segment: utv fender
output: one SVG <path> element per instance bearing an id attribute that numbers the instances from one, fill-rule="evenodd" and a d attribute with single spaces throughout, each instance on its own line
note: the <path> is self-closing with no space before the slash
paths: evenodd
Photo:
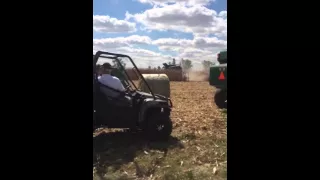
<path id="1" fill-rule="evenodd" d="M 158 111 L 162 113 L 168 113 L 169 116 L 170 114 L 171 109 L 170 108 L 166 102 L 160 100 L 158 101 L 151 100 L 153 101 L 146 101 L 141 108 L 139 116 L 139 123 L 143 122 L 146 118 L 147 113 L 151 110 Z"/>

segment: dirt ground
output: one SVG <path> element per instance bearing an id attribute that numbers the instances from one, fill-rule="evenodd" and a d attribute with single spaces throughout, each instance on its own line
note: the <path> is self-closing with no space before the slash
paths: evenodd
<path id="1" fill-rule="evenodd" d="M 186 179 L 193 180 L 200 180 L 213 179 L 218 180 L 227 178 L 227 147 L 226 133 L 227 135 L 226 111 L 218 109 L 213 102 L 213 96 L 215 89 L 210 86 L 208 82 L 171 82 L 171 96 L 173 103 L 173 110 L 171 116 L 173 123 L 173 131 L 171 139 L 165 143 L 148 143 L 136 134 L 121 132 L 104 133 L 99 136 L 96 141 L 102 149 L 99 153 L 99 166 L 94 168 L 93 177 L 94 180 L 103 179 L 110 179 L 114 180 L 127 179 L 146 179 L 182 180 Z"/>

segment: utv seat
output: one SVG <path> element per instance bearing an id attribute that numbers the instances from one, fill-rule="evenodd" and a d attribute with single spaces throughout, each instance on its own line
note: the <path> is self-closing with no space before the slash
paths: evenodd
<path id="1" fill-rule="evenodd" d="M 109 102 L 107 103 L 114 104 L 115 106 L 130 107 L 132 106 L 132 97 L 131 97 L 127 95 L 123 92 L 118 91 L 110 87 L 104 85 L 100 83 L 99 84 L 99 90 L 98 95 L 99 93 L 100 97 L 103 96 L 105 97 L 101 99 L 104 99 Z"/>
<path id="2" fill-rule="evenodd" d="M 135 121 L 128 121 L 128 118 L 130 118 L 132 113 L 134 110 L 132 103 L 128 99 L 123 96 L 118 98 L 119 99 L 113 98 L 112 98 L 103 93 L 99 88 L 95 95 L 95 108 L 96 112 L 95 114 L 96 116 L 94 124 L 98 127 L 101 126 L 106 126 L 112 128 L 121 128 L 126 127 L 130 125 L 130 127 L 132 122 L 134 126 Z"/>

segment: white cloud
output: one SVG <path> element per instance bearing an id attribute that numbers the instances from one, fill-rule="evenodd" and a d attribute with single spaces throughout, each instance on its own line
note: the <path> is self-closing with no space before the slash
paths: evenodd
<path id="1" fill-rule="evenodd" d="M 94 49 L 98 49 L 113 48 L 123 47 L 128 46 L 146 44 L 151 44 L 152 42 L 152 40 L 147 36 L 131 35 L 133 36 L 123 37 L 109 38 L 93 39 L 93 45 Z"/>
<path id="2" fill-rule="evenodd" d="M 165 38 L 161 38 L 152 42 L 153 45 L 157 45 L 158 46 L 160 50 L 165 51 L 179 51 L 183 48 L 189 47 L 192 46 L 192 40 L 183 39 Z"/>
<path id="3" fill-rule="evenodd" d="M 184 58 L 185 58 L 200 62 L 203 60 L 208 60 L 208 58 L 208 57 L 212 57 L 215 55 L 210 51 L 204 50 L 193 48 L 185 48 L 187 49 L 183 49 L 180 54 L 179 57 Z M 213 59 L 212 60 L 214 59 L 210 58 L 209 59 Z"/>
<path id="4" fill-rule="evenodd" d="M 193 69 L 197 69 L 198 70 L 202 69 L 202 61 L 205 60 L 213 62 L 217 62 L 217 56 L 218 52 L 213 53 L 212 51 L 205 50 L 194 48 L 185 48 L 187 49 L 182 49 L 179 54 L 178 59 L 188 59 L 192 61 L 193 65 Z"/>
<path id="5" fill-rule="evenodd" d="M 210 37 L 212 38 L 206 37 L 196 37 L 192 40 L 182 39 L 165 38 L 161 38 L 154 41 L 153 40 L 153 44 L 158 46 L 162 50 L 168 50 L 172 51 L 173 50 L 178 51 L 187 48 L 193 48 L 206 50 L 211 51 L 214 53 L 223 49 L 227 48 L 227 41 L 221 40 L 215 37 Z"/>
<path id="6" fill-rule="evenodd" d="M 193 61 L 194 65 L 194 67 L 198 69 L 201 68 L 201 63 L 203 60 L 216 61 L 218 51 L 219 52 L 227 48 L 227 41 L 222 40 L 215 37 L 207 38 L 209 37 L 196 37 L 192 40 L 184 39 L 162 38 L 155 40 L 151 43 L 158 46 L 161 51 L 174 51 L 178 52 L 178 59 L 189 59 Z"/>
<path id="7" fill-rule="evenodd" d="M 148 67 L 149 65 L 153 67 L 162 66 L 162 63 L 170 61 L 174 58 L 176 58 L 178 63 L 181 58 L 188 59 L 192 60 L 194 64 L 194 68 L 201 68 L 201 61 L 206 60 L 216 61 L 216 54 L 220 51 L 226 48 L 227 42 L 214 37 L 211 38 L 197 37 L 192 40 L 186 39 L 161 38 L 156 40 L 151 40 L 148 36 L 144 36 L 132 35 L 134 36 L 112 38 L 96 39 L 93 40 L 93 47 L 94 51 L 101 50 L 116 53 L 125 54 L 130 56 L 135 62 L 139 67 Z M 155 45 L 164 53 L 160 53 L 141 48 L 137 48 L 133 45 L 140 45 L 143 44 L 149 44 Z M 163 54 L 167 51 L 174 51 L 178 53 L 177 57 L 174 57 Z M 129 68 L 131 63 L 127 63 Z"/>
<path id="8" fill-rule="evenodd" d="M 154 5 L 160 5 L 164 6 L 169 3 L 177 3 L 187 5 L 206 5 L 210 3 L 210 2 L 214 2 L 216 0 L 137 0 L 141 3 L 148 3 Z"/>
<path id="9" fill-rule="evenodd" d="M 99 50 L 104 51 L 115 53 L 124 54 L 130 56 L 138 66 L 138 67 L 142 67 L 145 68 L 149 66 L 155 67 L 160 66 L 162 67 L 162 63 L 169 61 L 167 60 L 172 60 L 172 57 L 167 55 L 140 48 L 136 48 L 132 45 L 151 44 L 152 44 L 152 40 L 147 36 L 143 36 L 133 35 L 134 36 L 122 37 L 113 38 L 95 39 L 93 41 L 93 49 L 94 53 Z M 127 58 L 127 63 L 128 67 L 132 67 Z"/>
<path id="10" fill-rule="evenodd" d="M 219 39 L 215 37 L 208 38 L 206 37 L 196 37 L 195 39 L 194 37 L 193 43 L 194 47 L 198 48 L 202 48 L 207 50 L 214 49 L 222 49 L 227 48 L 227 41 Z"/>
<path id="11" fill-rule="evenodd" d="M 155 67 L 159 66 L 162 67 L 162 63 L 167 62 L 172 60 L 172 58 L 171 56 L 165 55 L 148 50 L 139 48 L 126 47 L 122 47 L 120 48 L 110 48 L 102 49 L 105 51 L 114 53 L 123 54 L 130 56 L 138 67 L 141 68 L 146 68 L 149 66 Z M 133 67 L 129 61 L 129 59 L 124 59 L 124 61 L 127 65 L 127 67 Z"/>
<path id="12" fill-rule="evenodd" d="M 218 16 L 223 18 L 226 19 L 227 17 L 227 11 L 221 11 Z"/>
<path id="13" fill-rule="evenodd" d="M 170 61 L 175 58 L 179 64 L 180 59 L 190 59 L 193 63 L 195 69 L 202 69 L 201 63 L 203 60 L 216 61 L 218 52 L 227 48 L 227 11 L 223 11 L 217 12 L 204 6 L 215 0 L 136 0 L 142 3 L 148 3 L 154 5 L 152 8 L 137 14 L 131 14 L 127 11 L 124 20 L 120 20 L 106 16 L 94 16 L 94 30 L 102 32 L 132 32 L 137 30 L 136 23 L 141 23 L 140 30 L 147 32 L 154 31 L 163 31 L 172 30 L 178 32 L 193 33 L 193 39 L 179 39 L 177 35 L 172 35 L 173 38 L 166 38 L 152 39 L 147 36 L 134 35 L 125 37 L 93 39 L 93 47 L 94 51 L 101 50 L 109 52 L 124 54 L 129 55 L 135 62 L 141 68 L 162 66 L 162 63 Z M 138 45 L 150 45 L 157 46 L 161 53 L 138 47 L 146 47 Z M 170 52 L 176 52 L 178 56 L 174 57 L 167 54 Z M 129 62 L 127 61 L 128 67 L 131 67 Z M 212 34 L 216 37 L 211 37 Z"/>
<path id="14" fill-rule="evenodd" d="M 223 11 L 217 14 L 217 12 L 204 6 L 198 5 L 190 6 L 186 6 L 181 4 L 175 3 L 177 4 L 162 6 L 163 7 L 155 6 L 151 9 L 145 11 L 141 13 L 135 14 L 126 13 L 126 20 L 133 18 L 135 21 L 144 25 L 147 30 L 160 30 L 158 31 L 173 30 L 182 32 L 193 33 L 196 37 L 202 36 L 206 36 L 210 34 L 213 34 L 217 36 L 222 36 L 226 37 L 227 29 L 227 11 Z"/>
<path id="15" fill-rule="evenodd" d="M 124 54 L 130 56 L 138 67 L 139 68 L 146 68 L 149 66 L 154 67 L 158 67 L 158 66 L 162 67 L 163 63 L 172 61 L 173 58 L 175 58 L 177 63 L 179 63 L 182 58 L 191 60 L 193 64 L 193 69 L 195 69 L 200 70 L 202 67 L 201 62 L 204 60 L 215 61 L 216 59 L 216 54 L 218 53 L 213 54 L 211 51 L 207 51 L 199 49 L 191 48 L 182 49 L 179 55 L 174 57 L 170 56 L 144 49 L 139 48 L 125 47 L 121 47 L 119 48 L 112 48 L 98 49 L 100 50 L 106 51 L 108 52 L 120 54 Z M 133 67 L 129 61 L 129 59 L 123 59 L 124 61 L 127 65 L 126 67 Z M 107 61 L 99 61 L 100 65 L 104 62 L 111 62 L 111 60 Z M 94 53 L 98 50 L 94 49 Z"/>
<path id="16" fill-rule="evenodd" d="M 136 24 L 125 20 L 119 20 L 115 18 L 111 18 L 110 16 L 98 15 L 93 15 L 93 27 L 94 31 L 108 33 L 127 32 L 135 32 L 136 30 Z"/>

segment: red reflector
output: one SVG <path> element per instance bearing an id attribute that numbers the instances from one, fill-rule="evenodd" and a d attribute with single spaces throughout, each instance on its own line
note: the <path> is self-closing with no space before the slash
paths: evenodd
<path id="1" fill-rule="evenodd" d="M 224 73 L 222 72 L 220 72 L 220 74 L 218 78 L 220 80 L 224 80 L 225 78 Z"/>

